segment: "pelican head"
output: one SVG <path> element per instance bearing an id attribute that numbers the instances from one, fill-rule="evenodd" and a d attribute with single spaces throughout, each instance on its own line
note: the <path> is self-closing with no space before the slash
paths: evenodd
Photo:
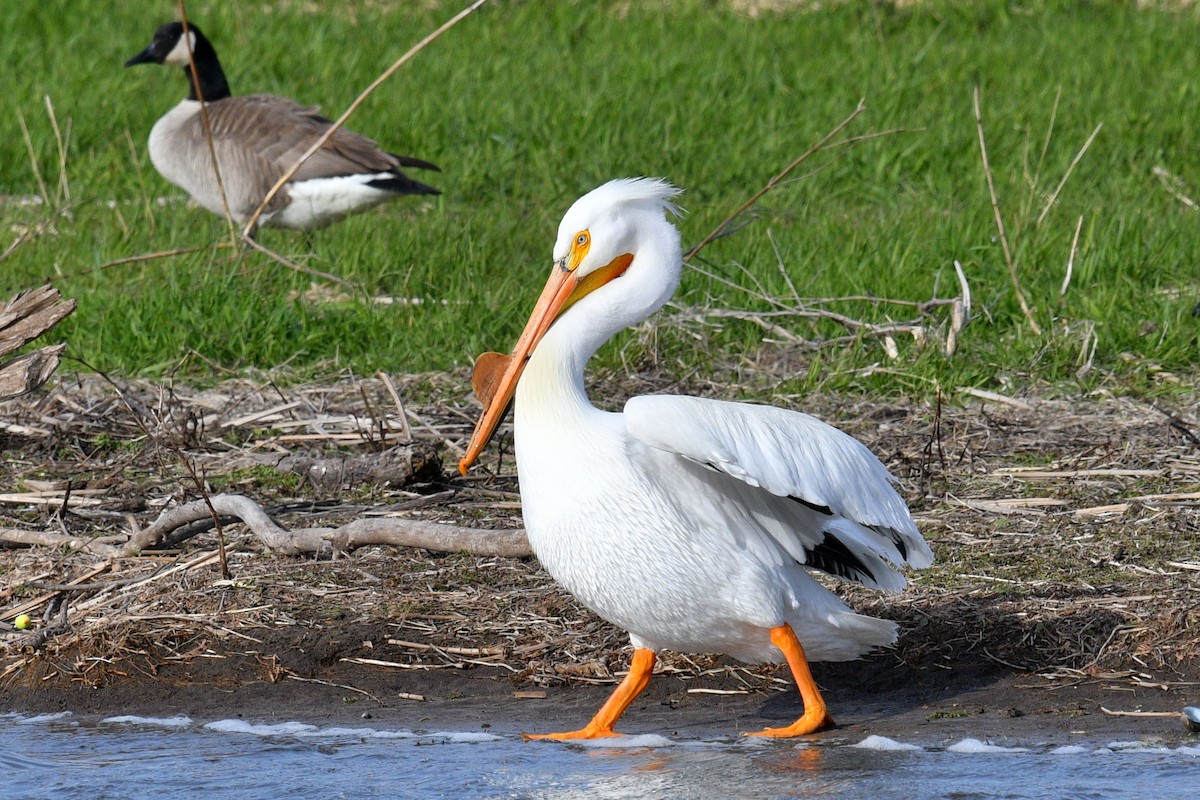
<path id="1" fill-rule="evenodd" d="M 628 292 L 607 294 L 608 308 L 594 307 L 588 319 L 606 319 L 611 330 L 601 329 L 605 339 L 628 323 L 644 318 L 665 303 L 677 285 L 680 271 L 679 234 L 666 215 L 679 216 L 681 212 L 673 201 L 682 191 L 661 178 L 628 178 L 609 181 L 578 199 L 564 215 L 558 231 L 550 276 L 511 357 L 488 352 L 477 361 L 473 381 L 485 411 L 479 419 L 467 451 L 458 466 L 464 475 L 491 437 L 507 409 L 529 357 L 555 322 L 584 297 L 593 296 L 598 303 L 604 294 L 596 291 L 627 275 Z M 653 252 L 655 257 L 637 257 L 639 252 Z M 634 286 L 634 274 L 642 279 Z"/>
<path id="2" fill-rule="evenodd" d="M 625 256 L 631 256 L 637 247 L 639 234 L 647 227 L 665 223 L 665 212 L 678 218 L 680 211 L 672 199 L 682 192 L 661 178 L 628 178 L 609 181 L 576 200 L 560 222 L 554 253 L 555 263 L 583 278 Z"/>

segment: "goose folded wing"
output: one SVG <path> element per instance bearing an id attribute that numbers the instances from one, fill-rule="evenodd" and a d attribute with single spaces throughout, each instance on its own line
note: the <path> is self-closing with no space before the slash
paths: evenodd
<path id="1" fill-rule="evenodd" d="M 271 95 L 260 94 L 239 96 L 208 105 L 214 138 L 226 138 L 270 164 L 274 180 L 283 175 L 332 125 L 332 121 L 320 114 L 318 106 L 305 106 L 288 99 Z M 370 173 L 388 173 L 400 166 L 400 159 L 380 149 L 374 141 L 343 127 L 338 129 L 329 140 L 302 165 L 292 179 L 296 181 Z"/>

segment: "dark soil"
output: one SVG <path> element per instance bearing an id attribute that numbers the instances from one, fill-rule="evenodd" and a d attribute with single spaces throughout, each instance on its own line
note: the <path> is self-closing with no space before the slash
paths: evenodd
<path id="1" fill-rule="evenodd" d="M 772 400 L 820 415 L 865 441 L 897 475 L 939 562 L 897 597 L 838 587 L 857 609 L 902 623 L 897 647 L 859 662 L 813 666 L 839 728 L 817 736 L 859 738 L 872 733 L 910 740 L 1065 741 L 1078 736 L 1129 738 L 1185 736 L 1175 718 L 1110 716 L 1101 710 L 1176 711 L 1200 701 L 1200 446 L 1195 432 L 1200 404 L 1166 407 L 1117 398 L 923 404 L 812 396 Z M 629 660 L 625 636 L 574 603 L 531 561 L 369 546 L 329 561 L 274 556 L 240 525 L 202 526 L 166 549 L 119 560 L 65 544 L 28 547 L 0 539 L 0 710 L 163 715 L 364 724 L 431 730 L 539 731 L 579 727 L 600 704 Z M 118 545 L 169 505 L 221 490 L 251 495 L 287 528 L 337 523 L 370 514 L 391 513 L 478 527 L 519 526 L 519 499 L 503 436 L 479 475 L 429 477 L 422 484 L 320 486 L 264 465 L 263 454 L 352 457 L 378 452 L 409 436 L 439 449 L 448 466 L 469 432 L 473 411 L 457 377 L 413 376 L 397 387 L 407 406 L 403 417 L 379 380 L 283 390 L 242 380 L 206 391 L 81 379 L 1 408 L 4 484 L 27 495 L 0 507 L 2 529 Z M 787 671 L 710 657 L 666 653 L 651 686 L 622 720 L 623 731 L 723 737 L 793 720 L 801 711 Z M 31 632 L 6 627 L 23 608 L 35 621 Z M 227 570 L 215 555 L 224 540 Z"/>

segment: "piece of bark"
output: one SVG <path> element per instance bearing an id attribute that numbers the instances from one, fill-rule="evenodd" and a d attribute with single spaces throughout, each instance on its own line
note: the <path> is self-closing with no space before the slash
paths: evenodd
<path id="1" fill-rule="evenodd" d="M 411 444 L 394 446 L 383 451 L 346 457 L 315 458 L 307 456 L 287 456 L 269 461 L 276 470 L 297 474 L 316 487 L 327 489 L 349 488 L 361 484 L 398 487 L 412 483 L 436 481 L 442 478 L 441 460 L 435 448 L 427 443 L 415 442 Z"/>
<path id="2" fill-rule="evenodd" d="M 57 290 L 48 284 L 37 288 L 17 293 L 0 311 L 0 357 L 10 354 L 48 331 L 75 309 L 75 300 L 63 300 Z M 0 400 L 18 396 L 34 390 L 45 382 L 58 366 L 60 354 L 66 345 L 58 344 L 26 354 L 0 367 Z"/>
<path id="3" fill-rule="evenodd" d="M 0 400 L 13 398 L 34 390 L 46 382 L 57 368 L 61 352 L 65 349 L 65 344 L 57 344 L 23 355 L 0 367 Z"/>
<path id="4" fill-rule="evenodd" d="M 75 300 L 63 300 L 57 290 L 48 284 L 37 288 L 18 292 L 0 311 L 0 357 L 10 353 L 42 335 L 75 310 L 76 304 Z"/>

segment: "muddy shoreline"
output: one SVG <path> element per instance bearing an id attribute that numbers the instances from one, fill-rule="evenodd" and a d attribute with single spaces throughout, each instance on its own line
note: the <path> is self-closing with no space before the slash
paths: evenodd
<path id="1" fill-rule="evenodd" d="M 506 430 L 473 476 L 460 479 L 451 467 L 474 418 L 464 375 L 396 378 L 407 409 L 395 411 L 389 389 L 376 379 L 287 388 L 240 379 L 202 390 L 134 381 L 115 384 L 80 376 L 4 406 L 2 481 L 23 494 L 0 507 L 0 711 L 225 718 L 434 730 L 490 730 L 503 734 L 568 729 L 584 724 L 628 665 L 628 639 L 561 592 L 533 560 L 371 545 L 325 558 L 279 555 L 238 522 L 195 527 L 162 546 L 123 558 L 111 552 L 167 509 L 214 492 L 238 492 L 261 504 L 282 527 L 296 529 L 389 515 L 488 530 L 520 526 L 519 501 Z M 902 632 L 896 647 L 857 663 L 813 665 L 839 727 L 815 739 L 860 738 L 872 734 L 936 744 L 969 736 L 1002 742 L 1187 736 L 1177 718 L 1108 716 L 1102 711 L 1174 711 L 1200 703 L 1200 546 L 1200 400 L 1166 406 L 1125 398 L 1026 398 L 946 404 L 831 396 L 771 399 L 832 421 L 870 446 L 894 473 L 938 561 L 898 596 L 834 586 L 859 612 L 896 620 Z M 793 720 L 801 709 L 786 669 L 743 666 L 722 658 L 664 653 L 654 680 L 622 720 L 622 731 L 724 738 Z M 401 437 L 426 445 L 446 465 L 405 484 L 375 479 L 322 485 L 272 467 L 265 456 L 356 458 L 388 453 Z M 655 384 L 616 385 L 611 378 L 597 393 L 608 397 L 656 390 Z M 672 390 L 704 395 L 723 392 L 719 385 L 671 385 Z M 12 629 L 20 608 L 34 618 L 31 632 Z M 51 537 L 41 544 L 9 535 L 13 532 Z M 64 541 L 104 544 L 107 554 Z"/>
<path id="2" fill-rule="evenodd" d="M 567 730 L 582 725 L 607 697 L 609 686 L 567 685 L 532 691 L 518 682 L 473 670 L 392 672 L 351 667 L 320 672 L 321 678 L 284 677 L 273 683 L 256 675 L 260 663 L 224 664 L 218 669 L 164 669 L 155 679 L 133 678 L 98 687 L 35 688 L 10 686 L 0 697 L 0 710 L 31 714 L 69 711 L 82 719 L 131 714 L 152 717 L 185 715 L 200 723 L 223 719 L 241 719 L 258 725 L 297 721 L 318 725 L 425 731 L 485 731 L 501 735 Z M 1033 675 L 991 669 L 917 672 L 877 658 L 856 664 L 813 666 L 838 726 L 806 738 L 810 742 L 856 742 L 872 734 L 924 745 L 945 745 L 970 737 L 1002 745 L 1063 744 L 1077 741 L 1120 740 L 1195 742 L 1177 718 L 1108 716 L 1100 709 L 1176 711 L 1189 702 L 1185 694 L 1102 682 L 1053 686 Z M 747 694 L 711 694 L 736 691 L 736 681 L 715 679 L 700 687 L 678 677 L 659 674 L 623 718 L 618 730 L 630 734 L 654 733 L 677 739 L 731 739 L 747 732 L 788 723 L 800 714 L 799 699 L 793 691 L 758 691 Z"/>

